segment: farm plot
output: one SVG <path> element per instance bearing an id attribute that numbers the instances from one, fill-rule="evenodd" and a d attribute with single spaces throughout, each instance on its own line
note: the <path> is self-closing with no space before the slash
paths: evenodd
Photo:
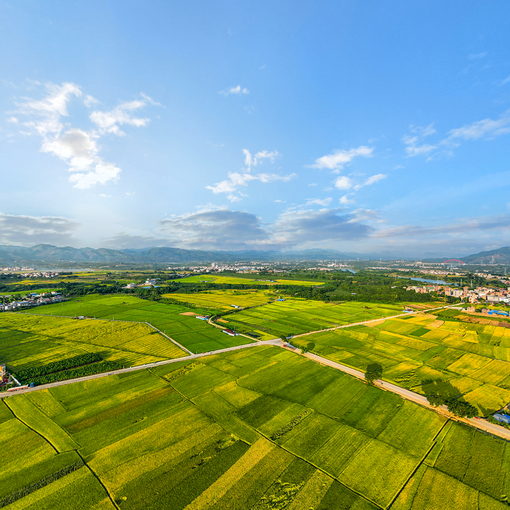
<path id="1" fill-rule="evenodd" d="M 44 412 L 54 424 L 41 427 L 40 434 L 53 438 L 71 437 L 85 465 L 96 473 L 120 508 L 225 509 L 357 509 L 410 508 L 413 500 L 424 502 L 437 499 L 439 487 L 430 481 L 448 481 L 445 491 L 457 501 L 468 503 L 482 501 L 485 509 L 505 509 L 504 496 L 510 488 L 510 445 L 449 421 L 435 413 L 363 383 L 337 371 L 273 347 L 263 346 L 206 358 L 30 393 L 31 404 Z M 68 502 L 79 499 L 85 483 L 79 476 L 85 468 L 78 469 L 53 481 L 33 469 L 29 495 L 22 478 L 16 478 L 18 485 L 1 486 L 6 498 L 18 494 L 17 508 L 26 508 L 65 495 Z M 73 452 L 56 453 L 43 438 L 26 428 L 13 461 L 6 464 L 5 473 L 18 469 L 20 455 L 34 464 L 37 455 L 54 458 L 77 455 Z M 1 441 L 15 437 L 24 426 L 15 419 L 5 405 L 0 410 Z M 108 503 L 103 494 L 92 491 L 82 508 Z M 16 406 L 22 394 L 6 399 Z M 17 429 L 2 429 L 5 421 Z M 42 489 L 36 483 L 43 477 Z"/>
<path id="2" fill-rule="evenodd" d="M 325 282 L 315 281 L 308 281 L 285 279 L 274 279 L 267 277 L 245 277 L 247 278 L 236 276 L 213 276 L 208 274 L 206 275 L 195 275 L 179 279 L 179 282 L 190 283 L 203 283 L 224 284 L 247 285 L 254 286 L 263 285 L 267 285 L 271 286 L 276 285 L 287 285 L 312 286 L 323 285 Z"/>
<path id="3" fill-rule="evenodd" d="M 245 338 L 239 336 L 233 337 L 224 334 L 219 330 L 203 321 L 195 319 L 193 315 L 183 315 L 181 314 L 194 311 L 184 306 L 159 303 L 142 299 L 129 295 L 110 295 L 106 296 L 94 295 L 89 295 L 65 302 L 38 308 L 37 313 L 49 315 L 82 316 L 129 321 L 148 322 L 162 331 L 194 353 L 205 352 L 235 345 L 239 345 L 248 342 Z"/>
<path id="4" fill-rule="evenodd" d="M 176 293 L 164 294 L 162 297 L 175 300 L 201 308 L 215 310 L 231 310 L 237 307 L 242 308 L 256 306 L 268 303 L 276 298 L 277 294 L 269 291 L 257 290 L 211 290 L 207 291 L 194 293 Z"/>
<path id="5" fill-rule="evenodd" d="M 333 360 L 364 371 L 369 363 L 380 363 L 384 368 L 383 378 L 402 386 L 426 394 L 433 388 L 449 396 L 461 397 L 477 407 L 481 415 L 486 415 L 505 406 L 510 400 L 510 347 L 507 348 L 508 328 L 449 321 L 443 322 L 430 315 L 420 316 L 391 319 L 377 325 L 359 326 L 315 334 L 293 340 L 296 345 L 304 347 L 312 344 L 315 352 Z"/>
<path id="6" fill-rule="evenodd" d="M 100 370 L 103 365 L 95 363 L 104 360 L 127 366 L 136 365 L 186 355 L 180 348 L 145 324 L 115 321 L 89 320 L 77 320 L 68 318 L 12 313 L 2 313 L 0 317 L 0 349 L 2 353 L 2 361 L 7 364 L 12 371 L 20 374 L 30 368 L 56 365 L 54 371 L 69 378 L 87 374 L 77 373 L 67 369 L 73 369 L 85 365 L 90 369 L 97 365 L 98 371 L 104 371 L 108 369 Z M 63 360 L 77 360 L 76 364 L 68 363 L 61 366 Z M 90 353 L 99 354 L 95 358 L 84 356 Z M 41 372 L 29 375 L 45 375 Z"/>
<path id="7" fill-rule="evenodd" d="M 241 329 L 254 331 L 263 334 L 268 334 L 279 337 L 295 335 L 306 332 L 329 328 L 349 323 L 353 323 L 397 314 L 402 312 L 402 306 L 357 302 L 345 302 L 340 304 L 326 303 L 318 301 L 290 298 L 283 301 L 279 301 L 259 307 L 230 314 L 225 317 L 230 323 L 238 325 Z"/>

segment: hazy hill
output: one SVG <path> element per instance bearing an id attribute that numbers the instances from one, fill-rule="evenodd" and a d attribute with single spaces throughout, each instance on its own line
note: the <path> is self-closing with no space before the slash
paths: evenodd
<path id="1" fill-rule="evenodd" d="M 510 264 L 510 247 L 504 247 L 493 250 L 481 252 L 464 257 L 460 259 L 467 263 L 478 264 Z"/>
<path id="2" fill-rule="evenodd" d="M 0 245 L 0 265 L 55 264 L 89 263 L 94 264 L 151 264 L 207 262 L 223 262 L 261 260 L 271 261 L 286 260 L 327 260 L 356 258 L 356 254 L 347 254 L 329 250 L 310 250 L 290 252 L 284 252 L 242 251 L 238 252 L 218 251 L 191 250 L 167 247 L 156 247 L 140 249 L 124 249 L 120 250 L 100 248 L 98 249 L 88 248 L 59 247 L 46 244 L 42 244 L 31 247 Z"/>

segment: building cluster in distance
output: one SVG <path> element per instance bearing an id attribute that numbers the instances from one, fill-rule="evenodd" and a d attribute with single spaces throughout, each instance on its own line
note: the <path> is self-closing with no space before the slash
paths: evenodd
<path id="1" fill-rule="evenodd" d="M 7 303 L 0 303 L 0 311 L 16 311 L 22 309 L 30 308 L 38 306 L 60 302 L 64 300 L 63 296 L 57 292 L 48 292 L 50 293 L 39 294 L 35 293 L 29 294 L 22 299 L 17 300 Z M 10 296 L 2 296 L 4 299 L 12 297 Z"/>
<path id="2" fill-rule="evenodd" d="M 480 303 L 478 302 L 495 303 L 510 304 L 510 287 L 503 289 L 499 289 L 483 287 L 478 287 L 474 289 L 467 287 L 458 288 L 442 285 L 423 285 L 419 286 L 410 286 L 406 287 L 407 290 L 411 290 L 421 294 L 431 293 L 435 293 L 443 296 L 456 298 L 471 303 Z"/>

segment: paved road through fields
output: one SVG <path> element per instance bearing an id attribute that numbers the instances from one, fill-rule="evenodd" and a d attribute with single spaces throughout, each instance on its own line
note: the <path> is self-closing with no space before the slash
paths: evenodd
<path id="1" fill-rule="evenodd" d="M 468 425 L 510 441 L 510 430 L 498 425 L 491 423 L 484 419 L 480 418 L 461 418 L 449 412 L 446 406 L 433 407 L 425 396 L 383 380 L 375 380 L 374 385 L 380 388 L 398 395 L 405 399 L 426 407 L 448 418 Z M 362 380 L 366 380 L 363 372 L 312 353 L 304 353 L 301 355 L 323 365 L 331 367 Z"/>
<path id="2" fill-rule="evenodd" d="M 160 366 L 181 362 L 238 350 L 263 345 L 268 345 L 283 346 L 283 342 L 279 339 L 271 339 L 273 340 L 258 341 L 253 343 L 240 345 L 207 352 L 188 355 L 183 357 L 159 361 L 146 364 L 119 369 L 97 374 L 45 384 L 10 392 L 0 392 L 0 398 L 4 398 L 25 393 L 71 384 L 73 383 L 86 381 L 113 375 L 117 375 Z"/>
<path id="3" fill-rule="evenodd" d="M 278 338 L 264 341 L 258 341 L 247 344 L 230 347 L 203 353 L 193 354 L 179 358 L 166 360 L 125 368 L 103 373 L 41 385 L 12 392 L 0 392 L 0 398 L 4 398 L 19 394 L 42 390 L 54 387 L 115 375 L 126 373 L 199 358 L 264 345 L 273 345 L 283 348 L 321 364 L 341 371 L 358 379 L 365 380 L 364 372 L 312 353 L 301 353 L 299 349 L 293 348 L 287 343 Z M 373 385 L 396 394 L 403 398 L 428 408 L 448 418 L 468 425 L 491 434 L 510 441 L 510 430 L 498 425 L 489 422 L 481 418 L 461 418 L 450 413 L 445 406 L 433 407 L 424 396 L 383 380 L 376 380 Z M 322 331 L 333 330 L 371 323 L 409 315 L 413 313 L 427 312 L 450 307 L 446 306 L 421 311 L 399 314 L 399 315 L 349 324 L 327 329 Z M 308 335 L 317 332 L 312 332 L 294 336 L 297 337 Z M 224 329 L 223 327 L 210 321 L 214 326 Z"/>

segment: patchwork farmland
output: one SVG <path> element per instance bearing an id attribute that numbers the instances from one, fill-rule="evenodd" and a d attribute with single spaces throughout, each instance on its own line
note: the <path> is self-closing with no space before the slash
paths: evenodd
<path id="1" fill-rule="evenodd" d="M 300 347 L 312 343 L 314 352 L 335 361 L 363 370 L 370 363 L 380 363 L 384 369 L 383 378 L 406 388 L 426 394 L 433 389 L 449 396 L 460 396 L 477 407 L 481 415 L 486 415 L 505 406 L 510 400 L 510 329 L 498 326 L 446 320 L 429 314 L 392 319 L 379 323 L 314 334 L 297 339 L 293 342 Z"/>
<path id="2" fill-rule="evenodd" d="M 244 310 L 224 316 L 231 326 L 236 326 L 245 331 L 251 331 L 261 334 L 264 338 L 283 337 L 329 328 L 336 326 L 400 314 L 404 311 L 402 305 L 357 302 L 351 301 L 338 304 L 295 298 L 290 298 L 248 310 Z"/>
<path id="3" fill-rule="evenodd" d="M 274 292 L 262 290 L 242 290 L 211 290 L 202 292 L 190 293 L 177 293 L 163 294 L 162 298 L 167 298 L 208 310 L 219 311 L 231 310 L 236 307 L 244 308 L 266 304 L 279 296 Z"/>
<path id="4" fill-rule="evenodd" d="M 271 286 L 278 285 L 287 285 L 310 286 L 323 285 L 325 282 L 317 281 L 309 281 L 286 279 L 269 278 L 261 277 L 256 278 L 250 277 L 208 275 L 195 275 L 179 279 L 178 282 L 189 283 L 200 283 L 223 284 L 247 285 L 252 286 L 267 285 Z"/>
<path id="5" fill-rule="evenodd" d="M 166 304 L 145 300 L 129 295 L 88 295 L 53 305 L 49 305 L 37 308 L 37 314 L 64 316 L 81 316 L 128 321 L 148 322 L 194 353 L 206 352 L 249 342 L 247 339 L 239 336 L 233 337 L 221 333 L 221 331 L 203 321 L 198 320 L 193 317 L 199 311 L 180 305 Z"/>
<path id="6" fill-rule="evenodd" d="M 510 479 L 510 451 L 508 443 L 447 420 L 440 415 L 289 352 L 273 347 L 254 347 L 248 349 L 139 372 L 62 386 L 4 399 L 0 406 L 0 443 L 2 447 L 4 482 L 0 487 L 0 502 L 13 508 L 65 508 L 69 500 L 80 500 L 82 508 L 102 508 L 243 509 L 414 509 L 443 508 L 445 502 L 455 502 L 451 508 L 477 508 L 491 510 L 507 508 Z"/>
<path id="7" fill-rule="evenodd" d="M 173 343 L 147 325 L 130 322 L 93 320 L 79 320 L 68 318 L 12 313 L 2 313 L 0 317 L 0 348 L 2 359 L 14 373 L 59 362 L 72 358 L 79 359 L 86 354 L 93 353 L 100 354 L 102 359 L 120 366 L 133 366 L 171 358 L 178 358 L 187 354 Z M 99 365 L 97 371 L 105 371 L 115 366 L 110 364 L 106 366 Z M 76 376 L 75 371 L 69 376 Z"/>

